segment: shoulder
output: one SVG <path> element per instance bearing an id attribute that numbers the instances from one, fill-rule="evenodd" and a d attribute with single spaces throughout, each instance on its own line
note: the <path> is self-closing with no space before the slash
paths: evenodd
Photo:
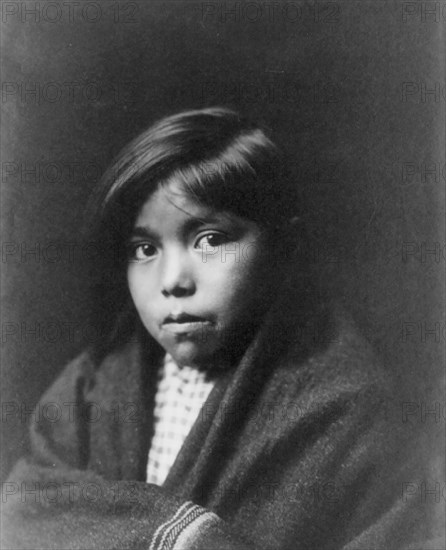
<path id="1" fill-rule="evenodd" d="M 371 412 L 371 407 L 378 409 L 392 400 L 392 376 L 372 346 L 361 333 L 351 316 L 344 310 L 335 304 L 324 309 L 317 321 L 305 327 L 306 333 L 302 335 L 302 330 L 297 328 L 284 360 L 274 376 L 284 395 L 300 403 L 306 402 L 311 410 L 314 405 L 320 407 L 331 407 L 351 413 L 359 414 L 361 408 L 365 415 Z M 302 347 L 306 351 L 302 355 Z"/>
<path id="2" fill-rule="evenodd" d="M 43 402 L 58 395 L 60 396 L 66 393 L 83 392 L 90 390 L 98 384 L 105 385 L 119 385 L 123 383 L 128 383 L 129 378 L 140 365 L 139 357 L 140 351 L 138 343 L 134 342 L 130 342 L 118 348 L 99 360 L 95 356 L 92 350 L 88 348 L 69 361 L 42 397 Z"/>
<path id="3" fill-rule="evenodd" d="M 314 355 L 311 360 L 314 371 L 332 382 L 336 380 L 340 383 L 344 383 L 348 380 L 352 384 L 361 386 L 368 385 L 387 386 L 391 377 L 391 373 L 385 366 L 374 348 L 362 334 L 357 325 L 349 313 L 337 305 L 333 305 L 326 311 L 326 330 L 321 330 Z"/>
<path id="4" fill-rule="evenodd" d="M 133 403 L 141 384 L 137 370 L 141 371 L 137 343 L 129 343 L 112 352 L 100 361 L 95 358 L 91 350 L 87 349 L 70 361 L 43 395 L 36 407 L 35 421 L 30 424 L 31 450 L 35 460 L 43 464 L 67 464 L 83 469 L 89 460 L 89 442 L 93 429 L 97 435 L 119 420 L 114 415 L 114 403 Z"/>
<path id="5" fill-rule="evenodd" d="M 341 306 L 335 303 L 327 305 L 318 312 L 318 314 L 303 323 L 296 319 L 292 331 L 291 344 L 288 349 L 290 357 L 301 360 L 303 365 L 325 378 L 348 378 L 352 380 L 363 380 L 365 376 L 377 381 L 383 377 L 387 377 L 381 361 L 375 349 L 362 334 L 351 315 Z M 305 353 L 301 354 L 304 348 Z"/>

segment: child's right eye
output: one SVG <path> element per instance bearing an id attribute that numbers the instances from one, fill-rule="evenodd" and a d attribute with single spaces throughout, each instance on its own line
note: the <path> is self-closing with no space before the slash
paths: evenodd
<path id="1" fill-rule="evenodd" d="M 138 244 L 130 244 L 128 248 L 128 257 L 129 261 L 142 261 L 147 260 L 153 258 L 156 254 L 157 250 L 152 244 L 148 243 L 142 243 Z"/>

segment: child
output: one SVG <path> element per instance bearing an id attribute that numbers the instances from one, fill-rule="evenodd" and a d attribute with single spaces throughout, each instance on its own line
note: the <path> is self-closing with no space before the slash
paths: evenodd
<path id="1" fill-rule="evenodd" d="M 31 427 L 32 455 L 18 464 L 10 477 L 9 503 L 12 524 L 21 522 L 20 530 L 10 529 L 7 547 L 36 548 L 258 549 L 263 550 L 393 548 L 403 545 L 403 532 L 411 538 L 402 509 L 401 480 L 408 480 L 404 447 L 382 411 L 388 382 L 368 346 L 349 321 L 320 302 L 298 247 L 305 238 L 302 205 L 283 157 L 264 130 L 225 108 L 211 108 L 178 114 L 158 122 L 129 145 L 106 174 L 93 199 L 95 241 L 105 253 L 96 284 L 95 322 L 101 326 L 102 341 L 69 364 L 39 404 L 58 404 L 63 412 L 57 420 L 44 419 Z M 38 499 L 22 493 L 37 490 Z"/>

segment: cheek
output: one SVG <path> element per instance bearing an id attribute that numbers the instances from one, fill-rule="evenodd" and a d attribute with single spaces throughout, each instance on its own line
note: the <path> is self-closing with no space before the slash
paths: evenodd
<path id="1" fill-rule="evenodd" d="M 137 280 L 138 279 L 137 275 L 132 267 L 129 267 L 127 271 L 127 284 L 132 298 L 136 303 L 137 295 L 138 295 L 137 290 L 138 289 Z"/>
<path id="2" fill-rule="evenodd" d="M 144 305 L 148 303 L 149 299 L 153 292 L 151 288 L 151 281 L 149 277 L 136 268 L 131 266 L 128 270 L 127 275 L 127 281 L 130 294 L 137 310 L 141 310 L 144 309 Z"/>
<path id="3" fill-rule="evenodd" d="M 236 288 L 236 292 L 242 304 L 252 304 L 254 307 L 261 302 L 272 293 L 272 291 L 280 282 L 274 272 L 270 256 L 263 251 L 260 247 L 250 245 L 246 250 L 245 259 L 240 262 L 233 274 L 233 283 Z"/>
<path id="4" fill-rule="evenodd" d="M 255 264 L 259 264 L 264 254 L 264 248 L 260 243 L 253 241 L 244 244 L 241 248 L 240 255 L 241 261 L 246 263 L 250 268 Z"/>
<path id="5" fill-rule="evenodd" d="M 269 269 L 268 267 L 271 263 L 271 255 L 269 249 L 262 240 L 251 238 L 247 238 L 238 244 L 236 250 L 232 247 L 228 250 L 222 250 L 221 255 L 216 263 L 221 268 L 224 275 L 242 285 L 249 284 L 256 279 L 261 278 Z"/>
<path id="6" fill-rule="evenodd" d="M 249 261 L 245 259 L 236 260 L 238 259 L 228 257 L 225 262 L 220 262 L 213 267 L 212 274 L 208 272 L 208 277 L 203 278 L 203 283 L 216 299 L 218 301 L 225 303 L 225 305 L 238 308 L 239 305 L 248 303 L 261 292 L 259 287 L 264 281 L 259 270 L 259 263 L 256 261 Z"/>

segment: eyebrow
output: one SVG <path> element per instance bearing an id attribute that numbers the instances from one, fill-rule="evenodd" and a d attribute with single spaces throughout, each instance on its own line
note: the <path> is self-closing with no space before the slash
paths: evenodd
<path id="1" fill-rule="evenodd" d="M 198 228 L 199 226 L 204 225 L 216 223 L 222 223 L 222 218 L 214 216 L 202 217 L 191 216 L 184 223 L 181 227 L 181 230 L 187 233 L 192 231 Z M 136 226 L 131 230 L 130 238 L 140 237 L 143 238 L 150 238 L 157 239 L 158 235 L 156 229 L 151 228 L 148 226 Z"/>

